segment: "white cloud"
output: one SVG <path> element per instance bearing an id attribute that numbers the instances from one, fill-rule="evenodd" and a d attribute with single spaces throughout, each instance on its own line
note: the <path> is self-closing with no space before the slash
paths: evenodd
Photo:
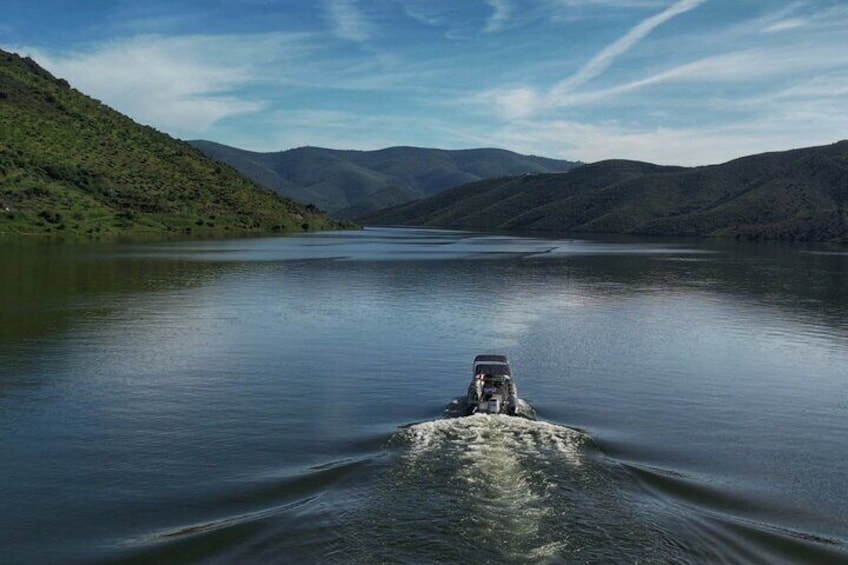
<path id="1" fill-rule="evenodd" d="M 443 19 L 441 14 L 437 9 L 433 9 L 432 4 L 426 0 L 397 0 L 399 1 L 406 16 L 422 24 L 429 26 L 437 26 L 442 24 Z"/>
<path id="2" fill-rule="evenodd" d="M 703 4 L 707 0 L 680 0 L 662 12 L 644 20 L 632 28 L 625 35 L 602 50 L 572 76 L 554 86 L 550 93 L 550 97 L 557 97 L 567 94 L 605 72 L 614 62 L 619 57 L 630 50 L 656 28 L 674 18 Z"/>
<path id="3" fill-rule="evenodd" d="M 516 111 L 497 128 L 478 128 L 468 135 L 476 144 L 506 147 L 516 151 L 591 162 L 612 157 L 640 160 L 664 164 L 699 165 L 718 163 L 748 154 L 832 143 L 848 136 L 848 114 L 843 109 L 848 90 L 848 67 L 837 70 L 823 68 L 811 76 L 797 72 L 810 52 L 797 53 L 797 58 L 787 62 L 787 76 L 798 75 L 782 87 L 768 88 L 765 78 L 780 72 L 781 59 L 774 60 L 768 51 L 755 51 L 731 56 L 717 57 L 684 66 L 658 77 L 602 91 L 570 94 L 572 106 L 584 106 L 588 111 L 627 105 L 628 101 L 621 98 L 628 88 L 639 89 L 668 80 L 707 81 L 727 81 L 732 88 L 741 80 L 754 82 L 756 88 L 746 94 L 721 89 L 703 88 L 700 95 L 684 100 L 673 99 L 669 107 L 662 90 L 641 95 L 629 101 L 640 108 L 638 119 L 596 121 L 588 114 L 571 112 L 571 119 L 557 118 L 554 113 L 525 113 L 519 116 Z M 744 70 L 755 68 L 762 74 L 751 77 Z"/>
<path id="4" fill-rule="evenodd" d="M 64 52 L 17 48 L 76 87 L 137 120 L 182 138 L 201 137 L 256 150 L 281 150 L 298 144 L 365 149 L 404 144 L 457 148 L 484 145 L 587 161 L 616 156 L 672 164 L 703 164 L 725 160 L 748 153 L 832 142 L 847 135 L 844 100 L 848 92 L 848 55 L 842 34 L 848 21 L 848 7 L 822 8 L 819 3 L 799 2 L 742 21 L 733 17 L 720 26 L 688 25 L 667 36 L 653 33 L 662 25 L 700 6 L 707 0 L 476 0 L 476 13 L 450 0 L 394 0 L 393 11 L 380 13 L 389 22 L 392 16 L 411 28 L 376 29 L 371 20 L 392 1 L 372 4 L 356 0 L 324 0 L 316 4 L 319 29 L 298 33 L 163 36 L 123 34 L 111 41 L 68 48 Z M 550 35 L 574 29 L 551 17 L 573 9 L 586 16 L 605 19 L 636 18 L 612 41 L 574 63 L 570 37 Z M 444 35 L 440 29 L 460 31 L 468 41 L 449 45 L 427 41 Z M 390 34 L 409 30 L 417 34 L 409 47 Z M 366 49 L 339 40 L 369 43 Z M 563 64 L 577 71 L 564 77 Z M 638 57 L 625 57 L 638 46 Z"/>
<path id="5" fill-rule="evenodd" d="M 665 68 L 646 64 L 644 75 L 598 89 L 586 89 L 587 84 L 661 24 L 702 4 L 703 0 L 682 1 L 645 20 L 597 54 L 577 72 L 549 89 L 531 83 L 497 86 L 467 97 L 461 104 L 479 116 L 493 115 L 501 120 L 499 127 L 486 129 L 482 124 L 466 136 L 475 143 L 507 147 L 522 152 L 593 161 L 613 156 L 669 164 L 699 165 L 725 161 L 745 154 L 830 143 L 846 137 L 848 117 L 843 108 L 848 88 L 848 56 L 836 22 L 845 22 L 848 9 L 813 10 L 809 4 L 797 4 L 765 16 L 696 35 L 674 38 L 682 54 L 700 55 L 687 61 L 681 57 L 667 57 L 678 64 Z M 792 32 L 803 24 L 805 33 L 795 35 L 788 41 L 777 36 L 776 31 Z M 599 122 L 598 112 L 622 118 Z M 772 34 L 759 33 L 771 28 Z"/>
<path id="6" fill-rule="evenodd" d="M 598 103 L 611 97 L 666 83 L 722 83 L 735 84 L 756 83 L 760 90 L 769 91 L 770 80 L 798 81 L 814 73 L 827 72 L 832 73 L 838 69 L 848 67 L 848 50 L 834 49 L 830 46 L 813 43 L 806 45 L 792 45 L 752 49 L 707 57 L 668 69 L 653 75 L 605 89 L 575 94 L 561 101 L 570 105 Z M 698 99 L 707 99 L 710 91 L 705 91 Z"/>
<path id="7" fill-rule="evenodd" d="M 236 131 L 227 137 L 234 146 L 256 151 L 275 151 L 308 145 L 314 146 L 355 150 L 373 150 L 398 145 L 410 145 L 409 130 L 425 136 L 431 128 L 433 123 L 416 116 L 375 115 L 339 110 L 303 109 L 299 110 L 276 110 L 263 115 L 262 119 L 264 126 L 260 132 Z M 369 132 L 368 136 L 362 136 L 363 131 Z"/>
<path id="8" fill-rule="evenodd" d="M 543 6 L 547 13 L 547 18 L 555 22 L 576 22 L 590 20 L 608 19 L 617 17 L 621 10 L 660 10 L 668 6 L 668 0 L 544 0 Z"/>
<path id="9" fill-rule="evenodd" d="M 550 4 L 556 7 L 578 8 L 589 7 L 594 7 L 635 8 L 654 8 L 662 6 L 665 4 L 662 0 L 549 0 Z"/>
<path id="10" fill-rule="evenodd" d="M 326 5 L 326 14 L 335 35 L 340 38 L 345 40 L 357 42 L 363 42 L 368 40 L 373 32 L 373 26 L 364 16 L 356 4 L 356 0 L 327 0 Z"/>
<path id="11" fill-rule="evenodd" d="M 808 22 L 801 18 L 792 18 L 776 22 L 770 25 L 763 30 L 766 33 L 772 33 L 796 29 L 804 26 Z"/>
<path id="12" fill-rule="evenodd" d="M 846 137 L 848 118 L 835 98 L 828 103 L 801 103 L 788 99 L 784 105 L 771 105 L 768 112 L 750 115 L 731 123 L 708 126 L 658 127 L 652 124 L 627 123 L 617 120 L 593 123 L 574 120 L 521 120 L 508 123 L 493 131 L 476 131 L 473 138 L 476 144 L 507 147 L 515 151 L 592 162 L 613 157 L 646 161 L 655 163 L 692 166 L 718 163 L 749 154 L 833 143 Z"/>
<path id="13" fill-rule="evenodd" d="M 501 119 L 510 120 L 526 118 L 538 112 L 587 103 L 593 103 L 601 99 L 667 79 L 669 75 L 663 74 L 598 92 L 580 93 L 579 88 L 608 69 L 616 59 L 631 49 L 657 27 L 677 16 L 695 8 L 707 0 L 681 0 L 662 12 L 644 20 L 632 28 L 625 35 L 602 50 L 574 74 L 545 91 L 528 85 L 498 87 L 474 94 L 466 98 L 465 103 L 488 112 L 493 109 Z"/>
<path id="14" fill-rule="evenodd" d="M 512 7 L 508 0 L 487 0 L 487 3 L 492 7 L 494 11 L 487 22 L 484 31 L 487 32 L 497 32 L 504 28 L 512 14 Z"/>
<path id="15" fill-rule="evenodd" d="M 199 134 L 221 119 L 264 109 L 267 104 L 261 100 L 250 99 L 238 92 L 242 87 L 262 76 L 260 65 L 268 63 L 272 53 L 284 51 L 296 58 L 295 50 L 280 49 L 285 45 L 303 47 L 303 37 L 271 34 L 262 36 L 215 36 L 199 35 L 178 37 L 138 36 L 126 40 L 99 44 L 84 50 L 70 51 L 57 55 L 37 49 L 24 48 L 19 51 L 29 53 L 54 75 L 65 78 L 78 90 L 104 101 L 110 106 L 142 123 L 153 126 L 178 136 Z"/>
<path id="16" fill-rule="evenodd" d="M 848 6 L 844 5 L 825 6 L 821 3 L 801 1 L 791 3 L 749 23 L 746 31 L 767 34 L 772 34 L 802 30 L 806 33 L 814 34 L 831 31 L 844 35 L 845 27 L 848 22 Z"/>
<path id="17" fill-rule="evenodd" d="M 494 89 L 476 94 L 469 100 L 470 104 L 488 112 L 493 108 L 500 118 L 510 121 L 512 120 L 526 118 L 535 113 L 540 108 L 540 98 L 536 90 L 530 87 L 509 87 L 501 89 Z"/>

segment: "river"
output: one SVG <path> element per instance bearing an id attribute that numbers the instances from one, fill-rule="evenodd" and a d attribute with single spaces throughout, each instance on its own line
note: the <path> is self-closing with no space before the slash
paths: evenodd
<path id="1" fill-rule="evenodd" d="M 208 562 L 329 563 L 848 563 L 848 249 L 709 241 L 521 236 L 440 230 L 373 228 L 361 231 L 213 241 L 69 244 L 3 241 L 0 249 L 0 563 Z M 464 392 L 478 353 L 509 354 L 521 397 L 533 405 L 539 420 L 486 415 L 444 419 L 446 404 Z"/>

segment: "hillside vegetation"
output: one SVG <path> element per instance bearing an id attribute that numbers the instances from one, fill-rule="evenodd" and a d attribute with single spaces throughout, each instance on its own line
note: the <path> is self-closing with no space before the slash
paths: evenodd
<path id="1" fill-rule="evenodd" d="M 247 179 L 230 167 L 211 160 L 189 145 L 142 125 L 71 88 L 67 82 L 52 76 L 30 59 L 0 50 L 0 233 L 85 235 L 185 233 L 211 234 L 268 231 L 300 231 L 340 227 L 337 223 L 313 207 L 306 207 L 285 199 Z"/>
<path id="2" fill-rule="evenodd" d="M 421 201 L 395 207 L 361 217 L 360 221 L 371 224 L 458 227 L 491 229 L 665 235 L 733 237 L 749 240 L 817 241 L 848 241 L 848 140 L 831 145 L 749 156 L 719 165 L 692 168 L 666 167 L 631 161 L 604 161 L 579 167 L 566 174 L 546 174 L 490 180 L 462 186 Z"/>
<path id="3" fill-rule="evenodd" d="M 578 164 L 573 162 L 523 155 L 499 149 L 446 150 L 409 147 L 395 147 L 374 151 L 356 151 L 305 147 L 279 152 L 264 153 L 252 152 L 207 141 L 197 140 L 189 142 L 209 156 L 229 164 L 250 178 L 284 196 L 303 202 L 310 202 L 340 217 L 352 218 L 386 207 L 424 198 L 459 185 L 480 180 L 529 173 L 566 172 Z"/>

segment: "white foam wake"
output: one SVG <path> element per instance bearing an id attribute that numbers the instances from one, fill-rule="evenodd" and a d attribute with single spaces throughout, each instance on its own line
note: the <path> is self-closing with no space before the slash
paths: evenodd
<path id="1" fill-rule="evenodd" d="M 409 443 L 411 457 L 433 450 L 442 450 L 453 447 L 460 451 L 483 452 L 494 449 L 500 454 L 528 457 L 558 457 L 573 467 L 580 467 L 582 463 L 581 449 L 588 441 L 587 436 L 578 430 L 541 421 L 498 415 L 477 414 L 468 417 L 436 420 L 413 425 L 400 432 Z"/>
<path id="2" fill-rule="evenodd" d="M 462 508 L 463 517 L 459 525 L 475 542 L 495 549 L 503 556 L 527 555 L 530 551 L 538 558 L 557 553 L 567 544 L 566 538 L 553 542 L 537 543 L 546 537 L 539 534 L 545 523 L 555 522 L 562 505 L 557 502 L 561 495 L 551 473 L 551 468 L 577 476 L 584 465 L 581 448 L 587 441 L 587 437 L 579 431 L 548 423 L 506 416 L 481 414 L 467 417 L 432 421 L 411 426 L 399 433 L 408 444 L 408 449 L 402 456 L 411 476 L 418 476 L 421 483 L 431 483 L 431 492 L 450 490 L 457 506 Z"/>

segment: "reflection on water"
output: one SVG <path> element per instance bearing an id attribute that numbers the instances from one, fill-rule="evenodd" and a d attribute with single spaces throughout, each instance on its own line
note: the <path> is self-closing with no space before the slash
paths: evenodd
<path id="1" fill-rule="evenodd" d="M 116 252 L 125 246 L 94 244 L 89 245 L 0 240 L 0 341 L 10 341 L 45 336 L 75 319 L 107 315 L 112 305 L 109 299 L 114 297 L 119 306 L 123 297 L 134 293 L 197 287 L 208 281 L 213 270 L 207 265 L 177 261 L 137 261 L 130 255 L 125 256 Z"/>
<path id="2" fill-rule="evenodd" d="M 0 497 L 0 561 L 135 560 L 145 561 L 482 562 L 821 562 L 847 559 L 848 519 L 844 513 L 848 436 L 845 370 L 848 360 L 848 254 L 832 249 L 690 241 L 584 240 L 421 230 L 372 229 L 360 232 L 219 241 L 74 245 L 2 242 L 0 252 Z M 512 358 L 521 395 L 534 406 L 541 421 L 488 416 L 440 420 L 446 402 L 464 392 L 474 355 L 505 352 Z"/>

